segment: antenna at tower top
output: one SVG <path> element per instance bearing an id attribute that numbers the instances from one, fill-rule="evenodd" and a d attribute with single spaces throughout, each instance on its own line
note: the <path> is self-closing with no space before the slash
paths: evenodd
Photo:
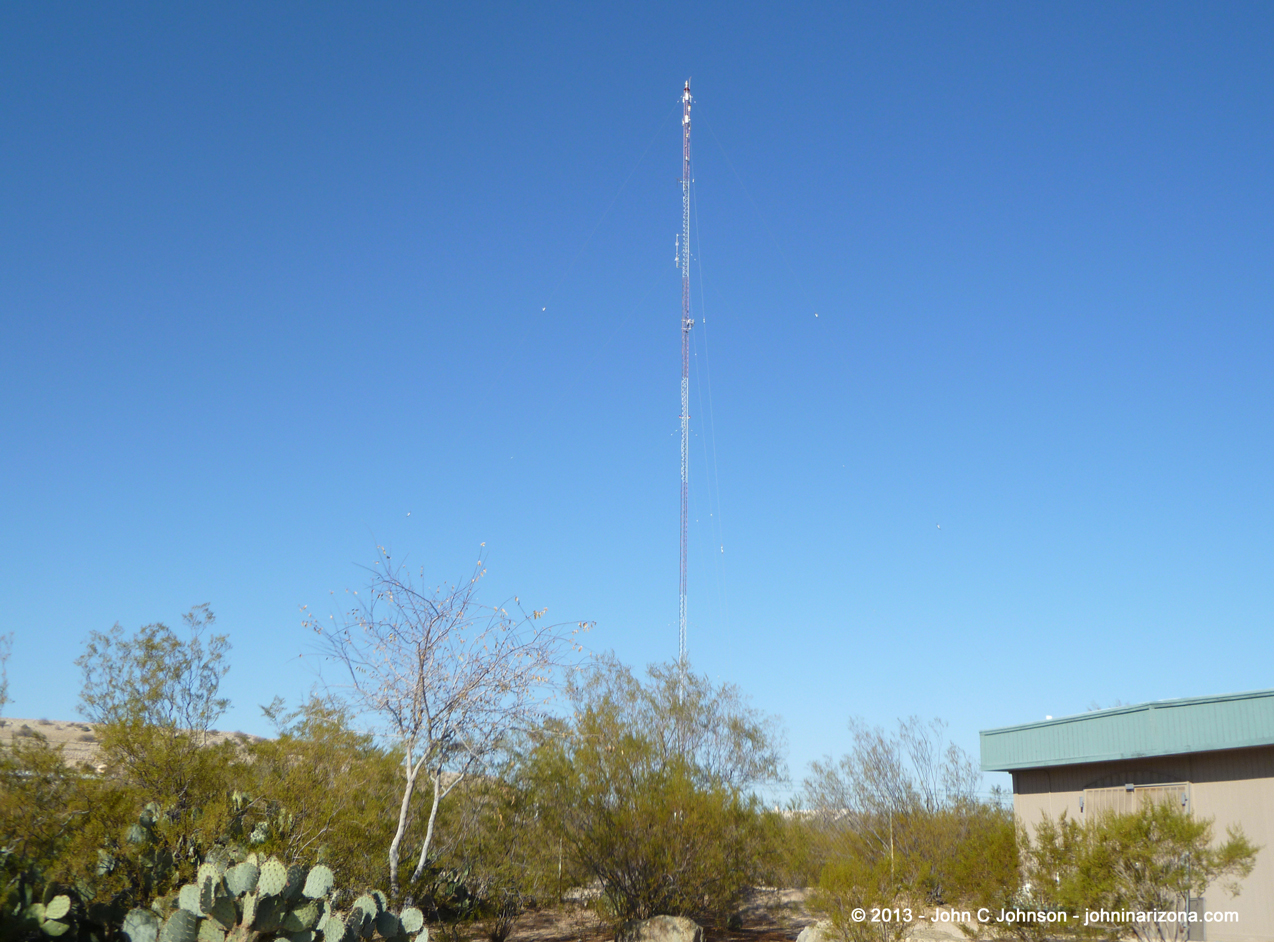
<path id="1" fill-rule="evenodd" d="M 682 174 L 683 216 L 678 253 L 678 263 L 682 278 L 682 311 L 681 326 L 682 342 L 681 403 L 680 407 L 681 437 L 680 471 L 681 481 L 680 534 L 679 652 L 677 661 L 683 674 L 687 664 L 687 547 L 688 513 L 689 388 L 688 380 L 690 331 L 693 325 L 690 313 L 689 248 L 691 168 L 690 163 L 691 96 L 689 79 L 687 78 L 681 99 L 683 107 L 683 170 Z"/>

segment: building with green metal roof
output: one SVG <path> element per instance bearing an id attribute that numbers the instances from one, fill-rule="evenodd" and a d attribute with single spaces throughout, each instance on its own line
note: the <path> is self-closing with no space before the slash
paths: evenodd
<path id="1" fill-rule="evenodd" d="M 1132 811 L 1148 800 L 1176 800 L 1192 814 L 1214 819 L 1214 833 L 1224 834 L 1227 826 L 1238 825 L 1252 842 L 1264 848 L 1237 899 L 1215 887 L 1199 905 L 1209 910 L 1234 910 L 1240 915 L 1237 923 L 1207 925 L 1206 938 L 1212 942 L 1274 941 L 1274 689 L 1247 693 L 1159 701 L 983 731 L 980 736 L 982 770 L 1012 773 L 1015 813 L 1026 824 L 1063 814 L 1082 822 L 1103 811 Z"/>

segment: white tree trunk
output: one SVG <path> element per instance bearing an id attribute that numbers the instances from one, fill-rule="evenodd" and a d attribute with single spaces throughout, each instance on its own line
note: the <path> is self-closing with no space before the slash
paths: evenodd
<path id="1" fill-rule="evenodd" d="M 388 857 L 391 895 L 396 899 L 400 892 L 398 874 L 401 846 L 409 820 L 411 800 L 413 796 L 415 783 L 424 761 L 424 757 L 417 763 L 413 765 L 411 759 L 411 750 L 409 749 L 405 758 L 406 781 L 400 806 L 396 831 L 390 846 Z M 434 808 L 436 813 L 437 801 L 435 797 Z"/>
<path id="2" fill-rule="evenodd" d="M 441 764 L 432 776 L 433 790 L 433 798 L 425 836 L 418 862 L 412 877 L 413 883 L 420 878 L 425 868 L 435 828 L 436 817 L 441 799 L 447 795 L 464 776 L 460 773 L 446 789 L 442 791 L 441 784 L 443 771 Z"/>

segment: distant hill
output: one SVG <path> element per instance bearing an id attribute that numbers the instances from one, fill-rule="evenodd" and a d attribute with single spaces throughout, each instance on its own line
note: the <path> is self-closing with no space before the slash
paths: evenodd
<path id="1" fill-rule="evenodd" d="M 98 740 L 94 724 L 70 721 L 56 721 L 45 719 L 2 718 L 0 722 L 0 746 L 7 746 L 19 737 L 42 738 L 54 745 L 62 745 L 65 761 L 70 765 L 77 766 L 87 764 L 100 770 L 104 768 L 100 762 Z M 222 742 L 230 739 L 239 739 L 253 742 L 262 741 L 262 738 L 239 732 L 212 730 L 209 734 L 210 743 Z"/>

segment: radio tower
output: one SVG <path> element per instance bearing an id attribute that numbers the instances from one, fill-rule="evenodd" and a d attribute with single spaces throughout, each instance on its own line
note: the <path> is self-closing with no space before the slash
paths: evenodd
<path id="1" fill-rule="evenodd" d="M 693 323 L 690 314 L 689 249 L 691 168 L 690 134 L 691 124 L 690 114 L 692 102 L 689 78 L 683 90 L 683 172 L 682 176 L 683 202 L 683 223 L 679 241 L 678 262 L 682 277 L 681 409 L 680 414 L 681 438 L 680 473 L 681 477 L 680 538 L 679 647 L 679 669 L 684 673 L 687 663 L 687 560 L 688 492 L 689 412 L 689 355 L 690 333 Z"/>

